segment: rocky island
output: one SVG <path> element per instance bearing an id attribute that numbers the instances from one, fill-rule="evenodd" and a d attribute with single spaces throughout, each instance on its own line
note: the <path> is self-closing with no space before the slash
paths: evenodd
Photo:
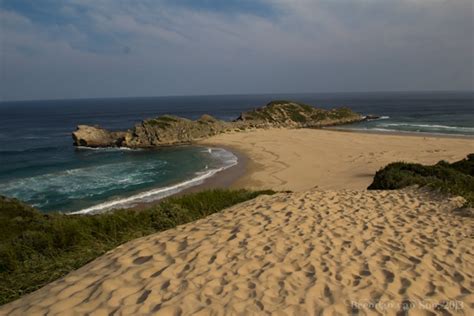
<path id="1" fill-rule="evenodd" d="M 273 101 L 264 106 L 241 114 L 238 118 L 231 122 L 219 120 L 209 115 L 204 115 L 197 120 L 191 120 L 177 116 L 165 115 L 152 119 L 145 120 L 126 131 L 109 131 L 98 126 L 79 125 L 72 135 L 75 146 L 100 147 L 115 147 L 146 148 L 189 143 L 223 133 L 263 128 L 317 128 L 329 126 L 346 124 L 364 120 L 363 116 L 347 108 L 339 108 L 331 110 L 320 109 L 309 105 L 290 101 Z"/>

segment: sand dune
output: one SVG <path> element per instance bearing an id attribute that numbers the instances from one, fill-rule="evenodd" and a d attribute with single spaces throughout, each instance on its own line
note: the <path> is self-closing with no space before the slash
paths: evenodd
<path id="1" fill-rule="evenodd" d="M 247 315 L 272 313 L 276 315 L 343 315 L 357 312 L 361 315 L 394 315 L 402 309 L 401 304 L 411 302 L 409 315 L 457 314 L 474 315 L 474 296 L 473 291 L 474 257 L 472 238 L 474 219 L 461 217 L 452 211 L 462 203 L 462 198 L 439 198 L 426 192 L 412 190 L 396 191 L 328 191 L 312 190 L 298 193 L 282 193 L 272 196 L 262 196 L 190 224 L 126 243 L 66 277 L 16 301 L 0 308 L 0 314 L 22 315 L 45 314 L 141 315 L 145 314 L 168 315 Z"/>
<path id="2" fill-rule="evenodd" d="M 430 136 L 409 136 L 372 134 L 311 129 L 270 129 L 218 135 L 205 141 L 206 144 L 236 148 L 248 156 L 250 162 L 247 174 L 235 183 L 237 187 L 254 188 L 271 188 L 277 190 L 289 190 L 298 191 L 307 190 L 317 186 L 322 189 L 365 189 L 371 182 L 376 171 L 389 163 L 396 161 L 418 162 L 424 164 L 433 164 L 441 160 L 454 161 L 465 158 L 467 154 L 474 152 L 474 138 L 453 138 Z"/>

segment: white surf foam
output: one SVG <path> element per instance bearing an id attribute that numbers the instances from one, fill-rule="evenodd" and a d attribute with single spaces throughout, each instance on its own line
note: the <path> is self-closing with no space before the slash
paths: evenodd
<path id="1" fill-rule="evenodd" d="M 389 124 L 384 124 L 380 126 L 389 127 L 397 127 L 416 128 L 421 130 L 419 131 L 423 131 L 423 129 L 428 130 L 433 130 L 440 131 L 444 130 L 448 131 L 467 132 L 474 132 L 474 127 L 470 127 L 450 126 L 445 125 L 429 124 L 422 124 L 402 123 L 387 123 Z"/>
<path id="2" fill-rule="evenodd" d="M 105 151 L 139 151 L 144 149 L 137 148 L 119 147 L 96 147 L 80 146 L 76 146 L 76 149 L 83 150 Z"/>
<path id="3" fill-rule="evenodd" d="M 459 136 L 460 137 L 472 137 L 473 135 L 472 134 L 452 133 L 451 134 L 444 132 L 445 133 L 438 131 L 432 131 L 424 130 L 426 131 L 412 130 L 408 130 L 394 129 L 378 127 L 371 128 L 363 127 L 359 128 L 347 127 L 340 127 L 339 130 L 344 130 L 369 132 L 392 133 L 413 134 L 417 134 L 424 135 L 422 134 L 431 135 L 435 135 L 455 137 Z"/>
<path id="4" fill-rule="evenodd" d="M 196 173 L 196 177 L 167 187 L 157 188 L 147 191 L 125 198 L 118 199 L 98 204 L 94 206 L 83 209 L 79 211 L 68 213 L 69 214 L 81 214 L 96 213 L 114 209 L 130 207 L 139 203 L 154 201 L 159 200 L 179 192 L 190 187 L 202 184 L 207 179 L 222 171 L 231 167 L 238 163 L 238 158 L 232 153 L 226 150 L 219 148 L 207 148 L 208 153 L 220 159 L 223 163 L 222 167 L 211 169 Z"/>
<path id="5" fill-rule="evenodd" d="M 390 117 L 388 116 L 380 116 L 380 117 L 372 119 L 367 119 L 368 121 L 372 121 L 383 120 L 390 119 Z M 363 119 L 366 119 L 367 117 L 368 116 L 363 116 Z"/>

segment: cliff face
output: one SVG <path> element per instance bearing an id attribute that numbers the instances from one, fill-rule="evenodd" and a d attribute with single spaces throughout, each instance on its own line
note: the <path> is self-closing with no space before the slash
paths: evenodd
<path id="1" fill-rule="evenodd" d="M 331 110 L 318 109 L 308 105 L 287 101 L 273 101 L 265 106 L 248 112 L 243 112 L 234 122 L 225 122 L 204 114 L 200 119 L 195 121 L 175 116 L 167 115 L 143 121 L 130 130 L 111 132 L 97 126 L 79 125 L 72 135 L 75 146 L 102 147 L 116 147 L 145 148 L 188 143 L 222 133 L 259 128 L 281 127 L 288 128 L 313 128 L 350 123 L 363 120 L 362 116 L 346 108 Z"/>

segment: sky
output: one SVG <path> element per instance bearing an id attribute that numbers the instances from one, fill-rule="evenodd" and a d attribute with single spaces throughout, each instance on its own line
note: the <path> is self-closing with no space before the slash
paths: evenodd
<path id="1" fill-rule="evenodd" d="M 473 0 L 182 0 L 0 0 L 0 100 L 15 100 L 184 95 L 322 92 L 473 90 L 474 23 L 473 25 Z"/>

